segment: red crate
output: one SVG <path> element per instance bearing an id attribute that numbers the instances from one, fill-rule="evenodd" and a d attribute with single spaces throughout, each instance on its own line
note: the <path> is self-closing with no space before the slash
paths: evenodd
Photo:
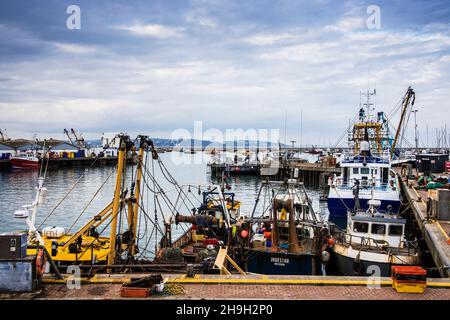
<path id="1" fill-rule="evenodd" d="M 392 266 L 392 274 L 399 274 L 418 275 L 426 275 L 426 270 L 419 266 Z"/>
<path id="2" fill-rule="evenodd" d="M 427 273 L 424 269 L 419 266 L 392 266 L 392 278 L 396 280 L 417 281 L 426 281 L 426 277 Z"/>
<path id="3" fill-rule="evenodd" d="M 121 297 L 136 298 L 142 298 L 149 297 L 150 295 L 150 288 L 129 287 L 121 287 Z"/>
<path id="4" fill-rule="evenodd" d="M 450 161 L 446 161 L 445 166 L 447 170 L 448 173 L 450 173 Z"/>

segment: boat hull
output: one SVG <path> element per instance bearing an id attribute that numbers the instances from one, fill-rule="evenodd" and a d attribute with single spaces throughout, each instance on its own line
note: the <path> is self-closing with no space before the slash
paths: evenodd
<path id="1" fill-rule="evenodd" d="M 11 158 L 10 161 L 13 168 L 22 169 L 38 169 L 39 167 L 39 161 L 35 161 L 24 159 L 15 158 Z"/>
<path id="2" fill-rule="evenodd" d="M 367 253 L 363 251 L 359 252 L 360 258 L 357 260 L 358 251 L 354 250 L 349 250 L 345 247 L 337 244 L 331 251 L 331 263 L 333 266 L 335 273 L 346 276 L 370 276 L 391 277 L 391 267 L 395 265 L 416 265 L 420 263 L 419 255 L 402 256 L 398 258 L 394 257 L 390 257 L 386 254 L 378 253 Z"/>
<path id="3" fill-rule="evenodd" d="M 246 253 L 246 268 L 248 272 L 261 274 L 274 275 L 314 275 L 318 273 L 316 259 L 318 258 L 314 255 L 305 253 L 299 254 L 276 252 L 254 249 L 249 249 Z"/>

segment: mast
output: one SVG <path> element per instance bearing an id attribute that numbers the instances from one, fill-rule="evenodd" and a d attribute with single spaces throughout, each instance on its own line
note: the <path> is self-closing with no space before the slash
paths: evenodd
<path id="1" fill-rule="evenodd" d="M 289 223 L 288 230 L 289 228 L 288 242 L 289 240 L 288 247 L 288 252 L 291 253 L 297 253 L 301 250 L 298 242 L 298 238 L 296 230 L 296 226 L 295 219 L 296 221 L 295 213 L 294 200 L 294 196 L 288 200 L 289 212 Z"/>
<path id="2" fill-rule="evenodd" d="M 129 214 L 129 220 L 130 226 L 129 226 L 131 233 L 132 238 L 130 250 L 131 255 L 134 256 L 136 253 L 136 242 L 135 240 L 137 232 L 137 228 L 139 207 L 139 203 L 141 188 L 143 167 L 144 153 L 145 149 L 151 144 L 147 136 L 140 136 L 140 141 L 138 157 L 138 163 L 136 176 L 136 180 L 133 198 L 132 200 L 134 203 L 133 208 Z"/>
<path id="3" fill-rule="evenodd" d="M 118 160 L 116 182 L 113 202 L 112 213 L 111 229 L 110 234 L 110 245 L 108 257 L 108 265 L 114 264 L 116 257 L 116 247 L 117 225 L 119 212 L 121 204 L 121 194 L 122 178 L 124 170 L 125 161 L 127 156 L 128 147 L 130 143 L 128 136 L 122 135 L 120 138 L 120 142 L 118 156 Z M 111 269 L 108 270 L 110 273 Z"/>
<path id="4" fill-rule="evenodd" d="M 370 114 L 371 108 L 373 105 L 374 104 L 370 102 L 370 98 L 372 95 L 376 95 L 376 90 L 372 91 L 374 92 L 369 92 L 369 90 L 368 88 L 366 93 L 360 93 L 360 102 L 361 100 L 361 95 L 365 95 L 367 100 L 366 99 L 366 103 L 362 104 L 366 107 L 367 111 L 367 115 L 366 113 L 367 121 L 371 120 L 370 119 Z"/>
<path id="5" fill-rule="evenodd" d="M 411 87 L 408 87 L 407 91 L 403 99 L 403 103 L 401 115 L 400 119 L 393 143 L 391 147 L 390 158 L 392 159 L 401 129 L 409 104 L 414 105 L 415 99 L 415 93 Z"/>
<path id="6" fill-rule="evenodd" d="M 278 250 L 279 238 L 278 225 L 277 212 L 277 208 L 276 206 L 277 202 L 275 198 L 273 198 L 272 203 L 272 225 L 273 223 L 271 234 L 271 238 L 272 242 L 271 246 L 273 252 Z"/>

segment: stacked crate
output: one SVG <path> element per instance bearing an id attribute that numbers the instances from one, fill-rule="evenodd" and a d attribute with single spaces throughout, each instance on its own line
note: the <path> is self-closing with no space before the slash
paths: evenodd
<path id="1" fill-rule="evenodd" d="M 419 266 L 392 266 L 392 283 L 393 287 L 397 292 L 404 293 L 424 293 L 426 286 L 426 276 L 427 274 L 425 270 Z"/>

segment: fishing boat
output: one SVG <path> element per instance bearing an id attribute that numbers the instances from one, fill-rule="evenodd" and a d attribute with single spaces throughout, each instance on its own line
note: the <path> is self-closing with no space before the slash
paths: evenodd
<path id="1" fill-rule="evenodd" d="M 327 248 L 328 232 L 319 215 L 315 213 L 310 200 L 302 183 L 291 180 L 281 182 L 265 182 L 260 188 L 271 188 L 274 195 L 268 211 L 263 213 L 261 218 L 254 217 L 255 209 L 250 220 L 253 222 L 254 230 L 248 246 L 244 248 L 242 258 L 245 270 L 252 273 L 282 275 L 313 275 L 322 273 L 322 252 Z"/>
<path id="2" fill-rule="evenodd" d="M 330 187 L 328 197 L 329 220 L 345 229 L 348 210 L 354 207 L 354 195 L 355 181 L 360 181 L 360 205 L 362 209 L 368 209 L 372 191 L 376 194 L 374 198 L 380 201 L 380 209 L 392 213 L 397 213 L 400 207 L 400 196 L 398 183 L 395 173 L 391 168 L 392 155 L 390 151 L 393 147 L 387 119 L 384 112 L 378 112 L 376 116 L 372 116 L 373 105 L 370 101 L 370 97 L 376 92 L 362 93 L 367 96 L 367 102 L 360 109 L 358 119 L 348 133 L 350 151 L 343 154 L 340 162 L 341 174 L 330 178 L 328 183 Z"/>
<path id="3" fill-rule="evenodd" d="M 234 240 L 230 231 L 237 222 L 242 220 L 240 208 L 241 204 L 240 201 L 236 200 L 234 192 L 225 192 L 223 187 L 219 185 L 203 186 L 202 201 L 200 205 L 192 210 L 191 214 L 176 214 L 174 224 L 177 225 L 189 225 L 190 227 L 172 243 L 171 239 L 172 221 L 165 222 L 165 236 L 160 242 L 160 246 L 156 256 L 156 260 L 161 263 L 172 263 L 176 262 L 189 263 L 199 263 L 204 266 L 203 271 L 207 273 L 213 272 L 214 262 L 221 247 L 233 246 Z M 246 227 L 241 225 L 241 229 Z"/>
<path id="4" fill-rule="evenodd" d="M 345 230 L 341 230 L 339 227 L 331 228 L 335 240 L 331 242 L 332 264 L 337 270 L 338 274 L 350 276 L 369 276 L 374 275 L 376 276 L 387 277 L 391 276 L 391 267 L 395 265 L 418 265 L 420 262 L 420 254 L 418 247 L 417 239 L 407 240 L 405 236 L 406 225 L 407 221 L 398 214 L 390 213 L 378 208 L 381 206 L 381 201 L 374 199 L 375 191 L 373 188 L 371 198 L 368 202 L 369 206 L 366 210 L 359 208 L 359 186 L 357 185 L 355 192 L 355 196 L 356 208 L 348 212 L 347 226 Z"/>
<path id="5" fill-rule="evenodd" d="M 39 158 L 33 153 L 25 153 L 19 155 L 10 157 L 11 166 L 14 168 L 19 169 L 38 169 L 39 167 Z"/>
<path id="6" fill-rule="evenodd" d="M 94 215 L 84 225 L 71 233 L 77 222 L 87 210 L 87 205 L 69 229 L 61 226 L 44 226 L 48 219 L 76 186 L 76 183 L 57 205 L 42 221 L 39 226 L 35 226 L 41 196 L 46 190 L 44 186 L 45 174 L 39 176 L 36 198 L 32 205 L 24 206 L 22 210 L 17 210 L 14 215 L 17 218 L 26 219 L 28 226 L 28 244 L 27 255 L 43 255 L 43 251 L 53 267 L 63 270 L 71 265 L 87 266 L 91 270 L 95 270 L 94 266 L 103 266 L 107 265 L 111 267 L 103 271 L 112 271 L 114 266 L 139 263 L 141 268 L 145 267 L 144 260 L 137 259 L 135 255 L 139 252 L 137 236 L 138 216 L 142 209 L 140 205 L 143 182 L 144 170 L 147 170 L 144 164 L 144 156 L 150 153 L 153 160 L 159 159 L 152 142 L 147 136 L 139 136 L 134 142 L 125 134 L 121 134 L 116 137 L 119 142 L 118 160 L 113 200 L 105 206 L 103 210 Z M 134 172 L 130 190 L 125 188 L 127 160 L 130 153 L 135 154 L 137 150 L 137 166 L 133 166 Z M 98 190 L 89 203 L 90 204 L 100 190 Z M 129 270 L 133 270 L 131 265 Z"/>
<path id="7" fill-rule="evenodd" d="M 57 205 L 44 217 L 38 217 L 39 200 L 15 212 L 14 217 L 26 220 L 28 227 L 28 240 L 27 253 L 47 260 L 56 275 L 72 265 L 76 265 L 89 274 L 99 272 L 151 272 L 163 270 L 186 270 L 187 263 L 193 260 L 198 269 L 199 262 L 205 263 L 205 253 L 213 257 L 221 252 L 227 253 L 226 245 L 231 243 L 230 229 L 240 218 L 240 202 L 234 199 L 234 193 L 222 192 L 223 188 L 214 186 L 198 187 L 199 193 L 203 189 L 203 201 L 196 207 L 194 201 L 198 200 L 191 190 L 195 186 L 178 184 L 159 157 L 152 141 L 145 136 L 139 136 L 133 141 L 124 133 L 115 137 L 119 141 L 117 169 L 109 175 L 74 221 L 69 221 L 70 227 L 53 225 L 45 226 L 58 207 L 72 192 L 81 178 L 68 191 Z M 89 206 L 115 171 L 114 193 L 112 199 L 103 209 L 87 218 L 82 216 L 89 211 Z M 176 219 L 183 229 L 188 224 L 195 225 L 195 228 L 188 228 L 179 240 L 172 242 L 172 227 Z M 169 190 L 162 187 L 155 175 L 156 166 L 160 171 L 159 176 L 163 177 L 174 189 Z M 42 195 L 45 176 L 39 178 L 36 199 Z M 183 254 L 179 260 L 171 260 L 181 249 Z M 196 249 L 190 252 L 186 240 L 191 242 Z M 137 160 L 132 163 L 127 163 L 126 159 L 131 156 Z M 153 202 L 153 208 L 147 208 L 150 198 Z M 78 227 L 81 218 L 87 222 Z M 149 210 L 154 211 L 154 217 L 148 214 Z M 127 170 L 132 170 L 132 174 L 127 176 Z M 181 213 L 187 213 L 184 221 Z M 169 197 L 170 193 L 174 193 L 174 198 Z M 209 266 L 204 272 L 209 272 Z"/>

